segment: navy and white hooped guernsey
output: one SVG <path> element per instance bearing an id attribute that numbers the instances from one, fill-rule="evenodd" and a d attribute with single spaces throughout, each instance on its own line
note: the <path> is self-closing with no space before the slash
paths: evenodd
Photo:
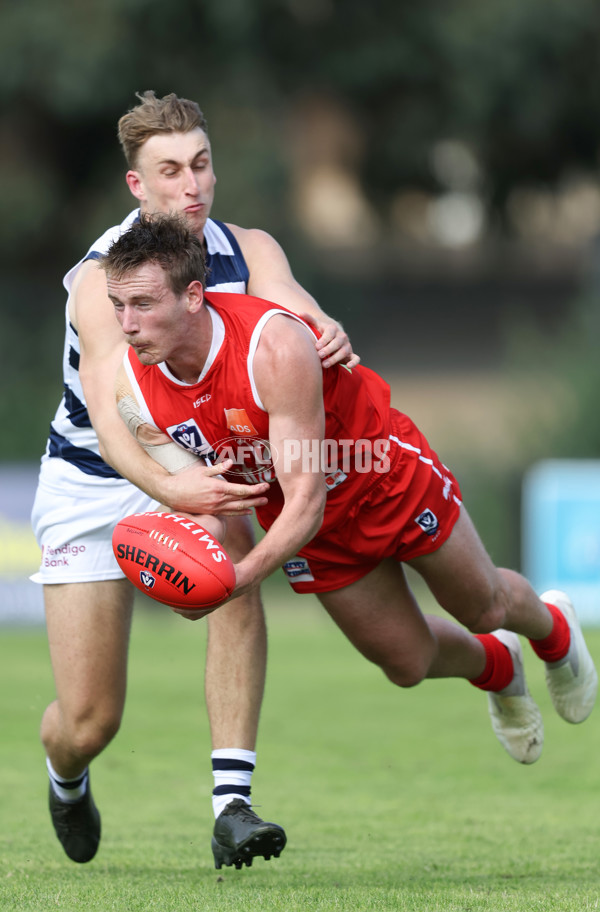
<path id="1" fill-rule="evenodd" d="M 66 330 L 63 363 L 64 393 L 51 425 L 45 456 L 64 460 L 88 475 L 104 478 L 122 478 L 119 474 L 103 460 L 100 454 L 97 436 L 91 424 L 79 375 L 80 348 L 78 335 L 69 318 L 69 307 L 67 300 L 66 315 Z M 204 230 L 204 237 L 206 245 L 207 289 L 222 292 L 246 293 L 249 276 L 249 271 L 237 241 L 231 231 L 221 222 L 208 218 Z M 82 264 L 87 260 L 100 258 L 109 248 L 111 244 L 139 218 L 139 208 L 130 213 L 122 223 L 107 230 L 90 248 L 87 254 L 64 276 L 63 283 L 70 296 L 73 281 Z"/>

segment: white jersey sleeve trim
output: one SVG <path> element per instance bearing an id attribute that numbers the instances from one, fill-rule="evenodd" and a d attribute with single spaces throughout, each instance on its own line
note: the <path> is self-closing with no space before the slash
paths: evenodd
<path id="1" fill-rule="evenodd" d="M 280 314 L 292 318 L 301 324 L 311 333 L 309 326 L 299 317 L 291 312 L 278 309 L 272 309 L 264 313 L 256 325 L 251 336 L 247 361 L 247 368 L 253 396 L 255 403 L 262 411 L 266 411 L 258 392 L 255 381 L 253 367 L 254 358 L 263 329 L 267 322 L 275 315 Z"/>

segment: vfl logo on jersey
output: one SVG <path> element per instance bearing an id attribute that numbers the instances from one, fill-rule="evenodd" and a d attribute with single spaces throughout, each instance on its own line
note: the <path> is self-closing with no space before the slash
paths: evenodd
<path id="1" fill-rule="evenodd" d="M 438 531 L 439 526 L 439 522 L 432 510 L 426 509 L 415 520 L 415 521 L 427 535 L 432 536 Z"/>
<path id="2" fill-rule="evenodd" d="M 235 435 L 244 436 L 257 436 L 257 432 L 248 417 L 245 409 L 225 409 L 225 417 L 228 429 Z"/>
<path id="3" fill-rule="evenodd" d="M 141 570 L 139 576 L 140 574 L 140 580 L 143 585 L 146 589 L 152 589 L 154 586 L 156 581 L 154 576 L 147 571 Z"/>
<path id="4" fill-rule="evenodd" d="M 200 456 L 213 456 L 212 447 L 205 437 L 194 419 L 190 419 L 179 424 L 168 427 L 167 432 L 176 443 L 185 448 Z"/>
<path id="5" fill-rule="evenodd" d="M 296 557 L 283 564 L 283 570 L 291 583 L 308 582 L 314 581 L 314 577 L 311 571 L 308 563 L 306 559 L 300 557 Z"/>

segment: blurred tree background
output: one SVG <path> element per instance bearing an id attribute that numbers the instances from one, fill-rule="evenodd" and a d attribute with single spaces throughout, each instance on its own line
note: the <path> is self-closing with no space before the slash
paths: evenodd
<path id="1" fill-rule="evenodd" d="M 594 242 L 600 223 L 598 153 L 600 146 L 600 8 L 594 0 L 371 0 L 115 0 L 3 0 L 0 35 L 0 193 L 6 214 L 0 228 L 1 349 L 4 379 L 0 460 L 38 460 L 60 394 L 64 301 L 61 277 L 105 228 L 120 221 L 133 205 L 123 179 L 125 169 L 116 139 L 116 120 L 135 103 L 135 91 L 174 92 L 198 100 L 207 115 L 218 178 L 214 217 L 270 231 L 284 244 L 298 279 L 347 327 L 363 360 L 391 379 L 394 405 L 412 414 L 459 477 L 468 504 L 496 560 L 518 565 L 519 489 L 525 467 L 541 456 L 598 456 L 598 285 Z"/>

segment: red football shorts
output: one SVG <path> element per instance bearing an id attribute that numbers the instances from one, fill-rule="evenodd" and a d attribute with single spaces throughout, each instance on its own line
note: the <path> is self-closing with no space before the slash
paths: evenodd
<path id="1" fill-rule="evenodd" d="M 369 573 L 386 557 L 405 562 L 438 549 L 450 535 L 460 513 L 461 495 L 457 481 L 452 474 L 440 461 L 420 431 L 407 415 L 391 410 L 390 470 L 381 475 L 381 480 L 366 496 L 345 508 L 337 525 L 324 534 L 318 534 L 283 568 L 293 589 L 300 593 L 316 593 L 336 590 L 351 584 Z"/>

